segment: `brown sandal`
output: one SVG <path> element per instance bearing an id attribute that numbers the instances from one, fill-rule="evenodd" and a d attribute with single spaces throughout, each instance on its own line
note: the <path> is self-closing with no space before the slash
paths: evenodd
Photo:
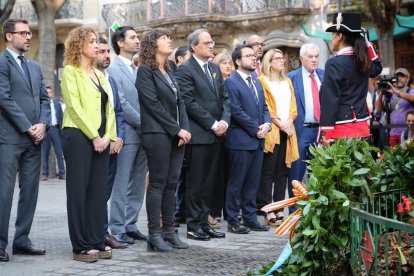
<path id="1" fill-rule="evenodd" d="M 85 262 L 89 262 L 90 263 L 98 261 L 99 257 L 99 255 L 100 254 L 96 253 L 93 254 L 89 252 L 93 250 L 84 250 L 79 253 L 73 253 L 73 259 L 77 261 Z"/>

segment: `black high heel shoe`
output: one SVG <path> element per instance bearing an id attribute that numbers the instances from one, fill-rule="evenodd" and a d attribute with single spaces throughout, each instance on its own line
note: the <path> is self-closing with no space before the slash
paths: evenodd
<path id="1" fill-rule="evenodd" d="M 164 237 L 165 241 L 171 244 L 173 248 L 180 249 L 185 249 L 189 248 L 189 245 L 186 243 L 180 240 L 177 234 L 175 233 L 169 233 L 167 234 L 163 234 L 163 239 Z"/>
<path id="2" fill-rule="evenodd" d="M 147 251 L 150 252 L 156 251 L 163 252 L 171 252 L 173 249 L 173 247 L 172 247 L 166 243 L 164 239 L 161 235 L 162 234 L 159 234 L 155 235 L 151 235 L 148 237 L 147 244 Z"/>

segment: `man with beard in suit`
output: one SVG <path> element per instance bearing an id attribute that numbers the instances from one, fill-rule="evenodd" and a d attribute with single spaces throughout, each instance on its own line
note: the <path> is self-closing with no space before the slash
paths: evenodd
<path id="1" fill-rule="evenodd" d="M 10 218 L 13 196 L 17 173 L 19 172 L 19 185 L 20 189 L 15 233 L 13 241 L 13 254 L 36 255 L 44 255 L 46 250 L 35 248 L 28 236 L 30 232 L 37 203 L 41 160 L 41 149 L 40 144 L 45 134 L 46 128 L 50 123 L 50 109 L 49 100 L 39 65 L 33 61 L 28 59 L 23 54 L 30 50 L 32 34 L 30 30 L 28 21 L 19 19 L 8 19 L 3 25 L 2 35 L 7 47 L 0 56 L 0 184 L 0 261 L 9 261 L 9 257 L 6 251 Z"/>
<path id="2" fill-rule="evenodd" d="M 137 68 L 133 61 L 133 56 L 138 52 L 140 43 L 137 35 L 134 29 L 129 26 L 122 26 L 114 32 L 111 39 L 114 50 L 117 55 L 113 60 L 107 70 L 110 76 L 115 82 L 117 86 L 125 120 L 125 138 L 122 150 L 118 155 L 116 176 L 114 181 L 110 203 L 109 226 L 110 232 L 114 235 L 118 242 L 133 244 L 135 240 L 146 240 L 146 236 L 141 233 L 137 228 L 136 224 L 143 202 L 145 190 L 145 182 L 147 170 L 147 160 L 145 152 L 141 144 L 141 120 L 138 94 L 135 84 L 137 73 Z"/>

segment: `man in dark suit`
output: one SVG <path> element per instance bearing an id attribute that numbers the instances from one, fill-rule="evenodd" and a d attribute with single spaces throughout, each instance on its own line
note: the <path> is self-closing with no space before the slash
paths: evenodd
<path id="1" fill-rule="evenodd" d="M 310 43 L 305 43 L 300 50 L 300 56 L 302 67 L 287 74 L 292 81 L 296 98 L 297 110 L 298 115 L 294 122 L 296 133 L 298 138 L 299 160 L 293 163 L 289 173 L 288 188 L 290 197 L 293 197 L 291 182 L 293 180 L 302 181 L 306 170 L 306 165 L 305 160 L 309 159 L 309 146 L 316 142 L 318 132 L 320 108 L 319 101 L 319 89 L 323 78 L 324 70 L 318 69 L 319 57 L 319 49 L 317 45 Z"/>
<path id="2" fill-rule="evenodd" d="M 50 109 L 49 100 L 39 65 L 35 62 L 26 58 L 23 54 L 30 50 L 32 33 L 26 20 L 14 19 L 8 19 L 3 25 L 2 35 L 7 47 L 0 56 L 0 186 L 0 261 L 9 261 L 9 256 L 5 250 L 8 243 L 8 232 L 13 195 L 17 173 L 19 171 L 19 185 L 20 189 L 15 233 L 13 243 L 13 254 L 44 255 L 46 250 L 35 248 L 28 237 L 31 227 L 36 207 L 38 194 L 41 158 L 41 150 L 40 143 L 44 137 L 47 125 L 50 124 Z"/>
<path id="3" fill-rule="evenodd" d="M 226 237 L 224 233 L 214 231 L 208 224 L 209 206 L 213 196 L 213 188 L 217 180 L 219 159 L 223 139 L 229 124 L 230 114 L 228 97 L 225 91 L 223 78 L 218 66 L 207 61 L 212 57 L 214 44 L 209 33 L 204 29 L 198 29 L 188 36 L 189 49 L 193 56 L 177 69 L 176 76 L 189 118 L 192 138 L 186 149 L 186 158 L 190 164 L 187 175 L 186 199 L 187 209 L 187 238 L 201 240 L 207 240 L 211 238 L 221 238 Z"/>
<path id="4" fill-rule="evenodd" d="M 105 69 L 109 67 L 110 63 L 110 51 L 108 43 L 106 39 L 99 37 L 98 56 L 96 63 L 96 67 L 104 74 L 108 82 L 107 86 L 110 91 L 108 91 L 108 95 L 114 109 L 116 117 L 117 140 L 110 143 L 109 171 L 107 187 L 107 202 L 111 195 L 117 169 L 117 160 L 118 154 L 122 149 L 125 138 L 125 126 L 124 115 L 118 93 L 118 89 L 114 80 L 108 74 Z M 107 222 L 104 226 L 104 231 L 105 243 L 106 245 L 116 249 L 123 249 L 128 247 L 128 243 L 123 243 L 116 240 L 116 238 L 108 233 L 108 226 Z"/>
<path id="5" fill-rule="evenodd" d="M 59 179 L 65 179 L 65 167 L 64 163 L 62 146 L 61 133 L 61 129 L 63 117 L 63 113 L 62 108 L 60 101 L 54 99 L 54 91 L 50 86 L 46 86 L 47 92 L 50 99 L 51 119 L 50 125 L 45 135 L 42 145 L 42 180 L 45 181 L 48 179 L 49 173 L 49 156 L 51 143 L 53 143 L 53 147 L 55 152 L 56 157 L 58 166 L 58 171 L 57 175 Z"/>
<path id="6" fill-rule="evenodd" d="M 271 128 L 271 122 L 268 110 L 265 102 L 263 89 L 259 81 L 257 81 L 250 75 L 254 72 L 256 64 L 256 56 L 251 46 L 247 45 L 242 45 L 236 47 L 232 54 L 233 61 L 236 71 L 225 82 L 225 86 L 230 100 L 231 122 L 225 141 L 225 146 L 228 151 L 229 163 L 229 178 L 227 187 L 226 204 L 228 227 L 229 232 L 240 234 L 248 233 L 250 230 L 257 231 L 265 231 L 270 230 L 268 226 L 260 224 L 257 220 L 256 211 L 256 195 L 260 182 L 263 157 L 263 149 L 265 136 Z M 242 210 L 243 226 L 239 221 L 238 217 L 240 208 Z"/>

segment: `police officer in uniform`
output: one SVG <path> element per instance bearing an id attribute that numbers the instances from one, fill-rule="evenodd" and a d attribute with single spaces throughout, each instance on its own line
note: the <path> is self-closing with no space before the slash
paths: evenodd
<path id="1" fill-rule="evenodd" d="M 381 73 L 382 69 L 382 65 L 371 44 L 364 35 L 364 30 L 361 26 L 361 13 L 338 13 L 334 15 L 333 24 L 325 32 L 332 32 L 332 51 L 337 51 L 337 55 L 329 59 L 326 64 L 324 80 L 321 87 L 321 107 L 320 126 L 318 138 L 319 143 L 324 143 L 332 141 L 339 138 L 368 138 L 370 134 L 369 125 L 370 115 L 367 106 L 366 98 L 368 89 L 368 78 L 375 77 Z"/>

